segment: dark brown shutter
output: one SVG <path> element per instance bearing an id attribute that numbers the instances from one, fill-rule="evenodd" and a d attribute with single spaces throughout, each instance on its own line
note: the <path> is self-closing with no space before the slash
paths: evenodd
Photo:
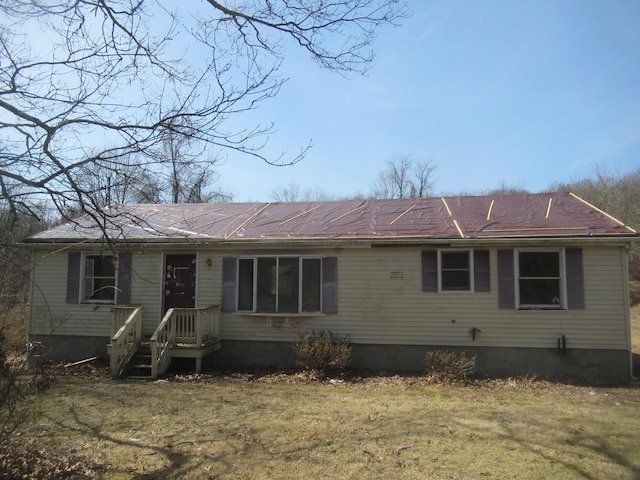
<path id="1" fill-rule="evenodd" d="M 504 309 L 515 309 L 514 273 L 514 250 L 498 250 L 498 296 L 499 308 Z"/>
<path id="2" fill-rule="evenodd" d="M 474 287 L 476 292 L 486 292 L 490 291 L 490 257 L 489 250 L 476 250 L 473 252 L 474 264 Z"/>
<path id="3" fill-rule="evenodd" d="M 337 313 L 338 309 L 337 298 L 337 257 L 324 257 L 322 260 L 322 313 Z"/>
<path id="4" fill-rule="evenodd" d="M 117 283 L 118 289 L 116 297 L 116 301 L 118 305 L 126 305 L 131 303 L 131 270 L 132 254 L 129 252 L 123 252 L 118 255 Z"/>
<path id="5" fill-rule="evenodd" d="M 583 260 L 582 249 L 578 248 L 565 249 L 567 284 L 567 308 L 572 309 L 585 309 L 584 289 L 583 266 Z"/>
<path id="6" fill-rule="evenodd" d="M 222 311 L 226 311 L 230 312 L 235 310 L 236 288 L 236 259 L 233 257 L 223 257 L 222 280 L 222 305 L 221 307 Z"/>
<path id="7" fill-rule="evenodd" d="M 437 250 L 424 250 L 422 253 L 422 291 L 437 291 L 438 289 L 437 253 Z"/>
<path id="8" fill-rule="evenodd" d="M 81 264 L 82 254 L 79 252 L 72 252 L 68 254 L 67 292 L 66 299 L 66 303 L 80 303 L 80 290 Z"/>

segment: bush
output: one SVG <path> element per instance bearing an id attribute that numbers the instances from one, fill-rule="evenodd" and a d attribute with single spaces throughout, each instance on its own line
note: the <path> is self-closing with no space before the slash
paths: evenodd
<path id="1" fill-rule="evenodd" d="M 325 374 L 329 371 L 344 369 L 349 363 L 351 356 L 351 344 L 349 336 L 341 336 L 325 329 L 320 331 L 304 332 L 299 333 L 299 339 L 292 345 L 298 364 L 306 369 Z"/>
<path id="2" fill-rule="evenodd" d="M 433 382 L 449 384 L 458 383 L 465 383 L 469 380 L 469 376 L 475 372 L 476 356 L 469 356 L 465 351 L 452 351 L 434 350 L 426 353 L 424 361 L 426 368 L 425 373 Z"/>

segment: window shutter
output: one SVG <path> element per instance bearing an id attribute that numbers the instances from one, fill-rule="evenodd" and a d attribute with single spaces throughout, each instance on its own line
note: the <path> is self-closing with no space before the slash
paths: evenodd
<path id="1" fill-rule="evenodd" d="M 131 303 L 131 272 L 132 254 L 129 252 L 123 252 L 118 255 L 117 284 L 118 289 L 116 297 L 116 303 L 119 305 L 126 305 Z"/>
<path id="2" fill-rule="evenodd" d="M 68 254 L 67 292 L 66 301 L 68 303 L 79 303 L 80 299 L 80 289 L 81 267 L 81 262 L 82 256 L 80 252 L 72 252 Z"/>
<path id="3" fill-rule="evenodd" d="M 565 249 L 567 285 L 567 308 L 572 309 L 585 309 L 584 289 L 583 266 L 583 260 L 582 249 L 578 248 Z"/>
<path id="4" fill-rule="evenodd" d="M 426 250 L 422 252 L 422 291 L 437 291 L 438 289 L 437 255 L 437 250 Z"/>
<path id="5" fill-rule="evenodd" d="M 337 313 L 338 309 L 337 300 L 337 257 L 324 257 L 322 260 L 322 313 Z"/>
<path id="6" fill-rule="evenodd" d="M 476 292 L 486 292 L 490 291 L 490 257 L 489 250 L 476 250 L 473 252 L 474 264 L 474 288 Z"/>
<path id="7" fill-rule="evenodd" d="M 230 312 L 235 310 L 236 284 L 236 259 L 233 257 L 223 257 L 222 280 L 222 303 L 221 310 L 224 311 Z"/>
<path id="8" fill-rule="evenodd" d="M 499 308 L 504 309 L 515 309 L 514 277 L 514 254 L 513 250 L 498 250 L 498 298 Z"/>

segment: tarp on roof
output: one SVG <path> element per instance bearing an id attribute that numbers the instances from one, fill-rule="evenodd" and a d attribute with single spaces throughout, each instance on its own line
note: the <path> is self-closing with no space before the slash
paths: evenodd
<path id="1" fill-rule="evenodd" d="M 571 193 L 542 193 L 493 196 L 464 196 L 385 200 L 374 199 L 327 202 L 191 204 L 167 205 L 120 205 L 105 209 L 105 222 L 102 228 L 96 226 L 94 219 L 86 216 L 30 237 L 27 241 L 35 243 L 43 242 L 100 241 L 106 233 L 112 240 L 137 241 L 196 240 L 206 242 L 221 242 L 311 240 L 334 240 L 417 239 L 504 238 L 515 237 L 530 238 L 576 236 L 637 236 L 637 232 Z"/>

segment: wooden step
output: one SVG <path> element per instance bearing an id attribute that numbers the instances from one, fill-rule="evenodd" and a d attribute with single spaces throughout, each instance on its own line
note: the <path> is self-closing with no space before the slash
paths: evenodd
<path id="1" fill-rule="evenodd" d="M 152 358 L 150 344 L 149 342 L 141 342 L 138 347 L 137 351 L 129 362 L 124 374 L 127 378 L 136 379 L 152 379 L 151 373 L 152 371 Z"/>

